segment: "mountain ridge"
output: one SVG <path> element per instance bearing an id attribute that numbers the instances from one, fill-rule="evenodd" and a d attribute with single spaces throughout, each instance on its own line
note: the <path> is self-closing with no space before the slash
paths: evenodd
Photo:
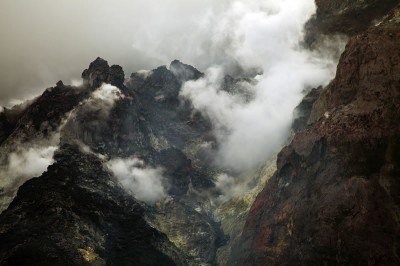
<path id="1" fill-rule="evenodd" d="M 308 28 L 310 35 L 346 33 L 350 39 L 339 61 L 336 77 L 328 86 L 310 90 L 296 109 L 290 138 L 277 157 L 266 158 L 263 164 L 237 176 L 235 171 L 219 167 L 214 161 L 219 144 L 210 119 L 193 109 L 189 101 L 181 97 L 180 90 L 185 82 L 204 78 L 205 74 L 193 67 L 177 60 L 149 71 L 139 71 L 126 78 L 123 68 L 98 57 L 82 73 L 83 85 L 67 86 L 61 81 L 24 106 L 17 106 L 0 112 L 0 174 L 7 174 L 11 181 L 0 190 L 0 243 L 0 265 L 7 265 L 235 265 L 382 265 L 395 265 L 399 263 L 399 182 L 399 113 L 400 63 L 399 7 L 392 9 L 394 1 L 386 1 L 376 13 L 371 12 L 377 1 L 365 0 L 363 7 L 348 1 L 316 1 L 318 6 L 316 21 L 310 21 L 318 30 Z M 3 169 L 13 158 L 51 146 L 42 169 L 35 169 L 35 174 Z M 227 199 L 222 199 L 225 188 L 217 184 L 219 177 L 234 175 L 248 191 Z M 241 93 L 241 84 L 254 84 L 255 79 L 224 76 L 221 89 L 228 93 Z M 360 14 L 367 26 L 379 19 L 379 25 L 366 28 L 358 23 L 348 30 L 345 25 L 354 21 L 354 14 Z M 156 190 L 154 197 L 140 198 L 134 189 Z M 130 180 L 120 178 L 119 172 L 127 174 Z M 29 164 L 28 158 L 21 158 L 20 163 Z"/>

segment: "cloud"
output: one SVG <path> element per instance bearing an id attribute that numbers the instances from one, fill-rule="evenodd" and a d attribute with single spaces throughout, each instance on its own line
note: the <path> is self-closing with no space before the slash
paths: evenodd
<path id="1" fill-rule="evenodd" d="M 213 28 L 218 32 L 233 32 L 232 43 L 238 44 L 230 49 L 230 56 L 240 62 L 247 69 L 261 69 L 263 74 L 256 75 L 257 84 L 253 86 L 254 98 L 249 101 L 244 100 L 242 96 L 235 93 L 222 90 L 223 78 L 226 70 L 223 65 L 207 69 L 205 78 L 195 81 L 190 81 L 184 84 L 181 91 L 181 96 L 191 101 L 194 108 L 210 118 L 213 123 L 220 145 L 217 156 L 217 163 L 222 166 L 231 168 L 240 171 L 253 167 L 263 161 L 281 147 L 288 136 L 294 109 L 301 99 L 304 90 L 326 84 L 333 77 L 335 72 L 334 65 L 329 58 L 321 58 L 319 54 L 302 48 L 301 44 L 303 37 L 302 27 L 315 10 L 314 2 L 305 0 L 287 0 L 285 1 L 235 1 L 226 11 L 219 22 Z"/>
<path id="2" fill-rule="evenodd" d="M 225 202 L 234 197 L 238 196 L 242 194 L 250 189 L 248 186 L 246 181 L 236 177 L 233 177 L 225 173 L 221 173 L 223 174 L 218 175 L 215 183 L 216 187 L 222 194 L 218 196 L 217 201 L 218 202 Z"/>
<path id="3" fill-rule="evenodd" d="M 39 176 L 46 170 L 49 165 L 53 163 L 53 155 L 58 146 L 39 147 L 32 147 L 25 149 L 21 148 L 16 151 L 9 154 L 8 159 L 8 163 L 5 171 L 0 174 L 5 179 L 2 179 L 2 184 L 6 183 L 9 181 L 18 177 L 28 177 Z"/>
<path id="4" fill-rule="evenodd" d="M 45 146 L 35 145 L 32 147 L 20 147 L 15 151 L 9 154 L 5 163 L 0 166 L 0 212 L 5 209 L 14 197 L 16 192 L 20 185 L 21 185 L 30 178 L 40 176 L 47 168 L 50 165 L 54 162 L 53 156 L 58 147 L 57 145 L 51 146 Z"/>
<path id="5" fill-rule="evenodd" d="M 96 109 L 101 108 L 103 115 L 107 115 L 114 105 L 116 100 L 124 98 L 124 96 L 118 88 L 112 85 L 104 83 L 98 89 L 94 91 L 88 101 L 84 103 L 85 107 L 93 110 Z"/>
<path id="6" fill-rule="evenodd" d="M 125 97 L 120 90 L 116 87 L 110 84 L 103 83 L 98 89 L 91 93 L 90 97 L 83 101 L 76 107 L 74 109 L 69 116 L 69 121 L 74 122 L 82 123 L 89 122 L 104 122 L 108 117 L 111 110 L 114 106 L 116 101 Z M 95 117 L 91 117 L 90 121 L 85 121 L 88 120 L 85 116 L 94 116 Z"/>
<path id="7" fill-rule="evenodd" d="M 151 204 L 166 197 L 166 193 L 163 185 L 162 170 L 161 168 L 153 168 L 145 165 L 143 161 L 134 157 L 125 159 L 119 158 L 111 160 L 107 163 L 107 165 L 118 179 L 124 188 L 131 193 L 138 199 Z"/>

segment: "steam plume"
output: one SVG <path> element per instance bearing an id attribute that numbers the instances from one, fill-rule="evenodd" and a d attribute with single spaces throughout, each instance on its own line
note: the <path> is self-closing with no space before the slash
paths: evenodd
<path id="1" fill-rule="evenodd" d="M 124 188 L 133 193 L 134 197 L 138 199 L 144 201 L 148 203 L 153 203 L 158 200 L 163 199 L 166 195 L 163 185 L 162 180 L 162 170 L 159 168 L 153 168 L 146 166 L 142 160 L 133 157 L 125 159 L 119 158 L 111 160 L 107 164 L 114 174 L 119 180 Z"/>
<path id="2" fill-rule="evenodd" d="M 182 88 L 181 96 L 190 100 L 194 108 L 200 111 L 212 120 L 221 145 L 217 156 L 219 164 L 239 171 L 248 169 L 263 161 L 281 146 L 286 138 L 292 119 L 293 110 L 302 98 L 302 91 L 326 83 L 333 77 L 334 71 L 331 61 L 322 59 L 316 54 L 302 48 L 300 44 L 303 37 L 302 26 L 315 11 L 315 7 L 312 1 L 304 0 L 288 0 L 284 1 L 235 1 L 226 12 L 219 23 L 214 26 L 218 32 L 228 31 L 233 28 L 237 28 L 231 37 L 237 45 L 230 50 L 230 55 L 238 61 L 247 69 L 262 69 L 263 74 L 256 76 L 257 84 L 253 87 L 255 97 L 249 101 L 243 100 L 239 95 L 222 90 L 222 84 L 225 70 L 223 65 L 207 69 L 205 77 L 199 80 L 187 82 Z"/>
<path id="3" fill-rule="evenodd" d="M 9 154 L 6 162 L 0 166 L 0 212 L 4 210 L 12 200 L 19 186 L 32 177 L 40 176 L 47 168 L 50 165 L 54 162 L 53 157 L 54 153 L 58 147 L 57 145 L 44 146 L 38 145 L 34 145 L 31 147 L 20 147 L 15 151 Z"/>

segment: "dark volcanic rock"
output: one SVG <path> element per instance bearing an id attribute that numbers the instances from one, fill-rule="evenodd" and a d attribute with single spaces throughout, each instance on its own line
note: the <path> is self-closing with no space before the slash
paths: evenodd
<path id="1" fill-rule="evenodd" d="M 183 152 L 175 148 L 170 148 L 160 151 L 158 158 L 159 164 L 163 166 L 164 170 L 164 174 L 169 182 L 169 188 L 168 194 L 173 195 L 183 195 L 187 193 L 188 188 L 193 170 L 190 161 Z"/>
<path id="2" fill-rule="evenodd" d="M 89 86 L 93 89 L 98 88 L 102 83 L 107 82 L 109 74 L 110 71 L 109 66 L 107 61 L 99 57 L 89 65 L 89 68 L 84 70 L 82 74 L 82 76 L 83 80 L 87 82 Z"/>
<path id="3" fill-rule="evenodd" d="M 120 88 L 121 86 L 122 88 L 125 78 L 124 72 L 121 66 L 117 65 L 112 65 L 110 68 L 109 73 L 109 77 L 108 75 L 107 82 L 108 82 L 112 85 Z"/>
<path id="4" fill-rule="evenodd" d="M 89 85 L 90 88 L 95 89 L 99 87 L 104 83 L 108 83 L 119 88 L 123 87 L 124 79 L 124 72 L 121 66 L 115 65 L 109 67 L 108 62 L 102 58 L 98 57 L 97 59 L 92 62 L 89 66 L 89 68 L 84 70 L 82 74 L 82 77 L 85 83 Z"/>
<path id="5" fill-rule="evenodd" d="M 41 177 L 32 179 L 25 183 L 20 189 L 17 196 L 8 209 L 0 215 L 0 265 L 139 265 L 169 265 L 184 264 L 184 259 L 178 255 L 174 247 L 163 234 L 150 227 L 143 219 L 144 208 L 122 189 L 96 156 L 81 153 L 76 147 L 66 145 L 62 147 L 60 152 L 56 156 L 56 163 L 50 167 Z"/>
<path id="6" fill-rule="evenodd" d="M 313 107 L 310 121 L 314 125 L 295 135 L 291 144 L 280 152 L 277 163 L 278 170 L 258 196 L 250 211 L 240 242 L 229 265 L 400 265 L 400 237 L 399 211 L 400 203 L 400 91 L 400 29 L 398 10 L 378 27 L 371 28 L 364 34 L 352 38 L 340 60 L 335 80 L 323 91 Z"/>
<path id="7" fill-rule="evenodd" d="M 169 68 L 172 73 L 176 76 L 178 80 L 182 81 L 182 82 L 190 80 L 196 80 L 204 76 L 205 75 L 192 66 L 185 64 L 184 64 L 177 60 L 173 60 L 175 61 L 172 61 Z"/>
<path id="8" fill-rule="evenodd" d="M 8 118 L 8 117 L 5 111 L 1 112 L 0 113 L 0 144 L 11 134 L 13 129 L 15 126 Z"/>
<path id="9" fill-rule="evenodd" d="M 341 33 L 352 35 L 357 34 L 364 31 L 379 20 L 380 20 L 392 9 L 400 2 L 397 0 L 363 0 L 359 1 L 343 0 L 316 0 L 317 9 L 316 18 L 318 26 L 324 34 Z"/>
<path id="10" fill-rule="evenodd" d="M 55 87 L 51 87 L 45 90 L 42 95 L 20 106 L 13 107 L 12 109 L 5 109 L 4 114 L 6 120 L 2 120 L 5 126 L 0 130 L 5 130 L 9 132 L 7 137 L 13 146 L 17 142 L 22 143 L 30 141 L 39 136 L 46 137 L 57 131 L 63 120 L 69 112 L 73 110 L 78 104 L 90 95 L 90 93 L 87 89 L 64 85 L 60 80 Z"/>

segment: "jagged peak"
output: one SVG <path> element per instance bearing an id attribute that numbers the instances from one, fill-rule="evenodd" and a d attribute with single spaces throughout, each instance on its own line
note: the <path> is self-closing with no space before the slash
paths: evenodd
<path id="1" fill-rule="evenodd" d="M 56 84 L 57 87 L 63 87 L 64 85 L 63 81 L 61 80 L 59 80 Z"/>
<path id="2" fill-rule="evenodd" d="M 89 68 L 83 71 L 82 76 L 84 83 L 88 84 L 90 88 L 95 89 L 99 87 L 103 83 L 109 83 L 114 86 L 122 87 L 124 82 L 124 72 L 122 67 L 118 65 L 113 65 L 110 67 L 107 61 L 99 57 L 97 57 L 94 61 L 90 63 Z"/>
<path id="3" fill-rule="evenodd" d="M 176 59 L 170 63 L 169 70 L 176 76 L 178 80 L 182 81 L 182 82 L 190 80 L 195 80 L 202 77 L 204 74 L 191 65 L 185 64 Z"/>

